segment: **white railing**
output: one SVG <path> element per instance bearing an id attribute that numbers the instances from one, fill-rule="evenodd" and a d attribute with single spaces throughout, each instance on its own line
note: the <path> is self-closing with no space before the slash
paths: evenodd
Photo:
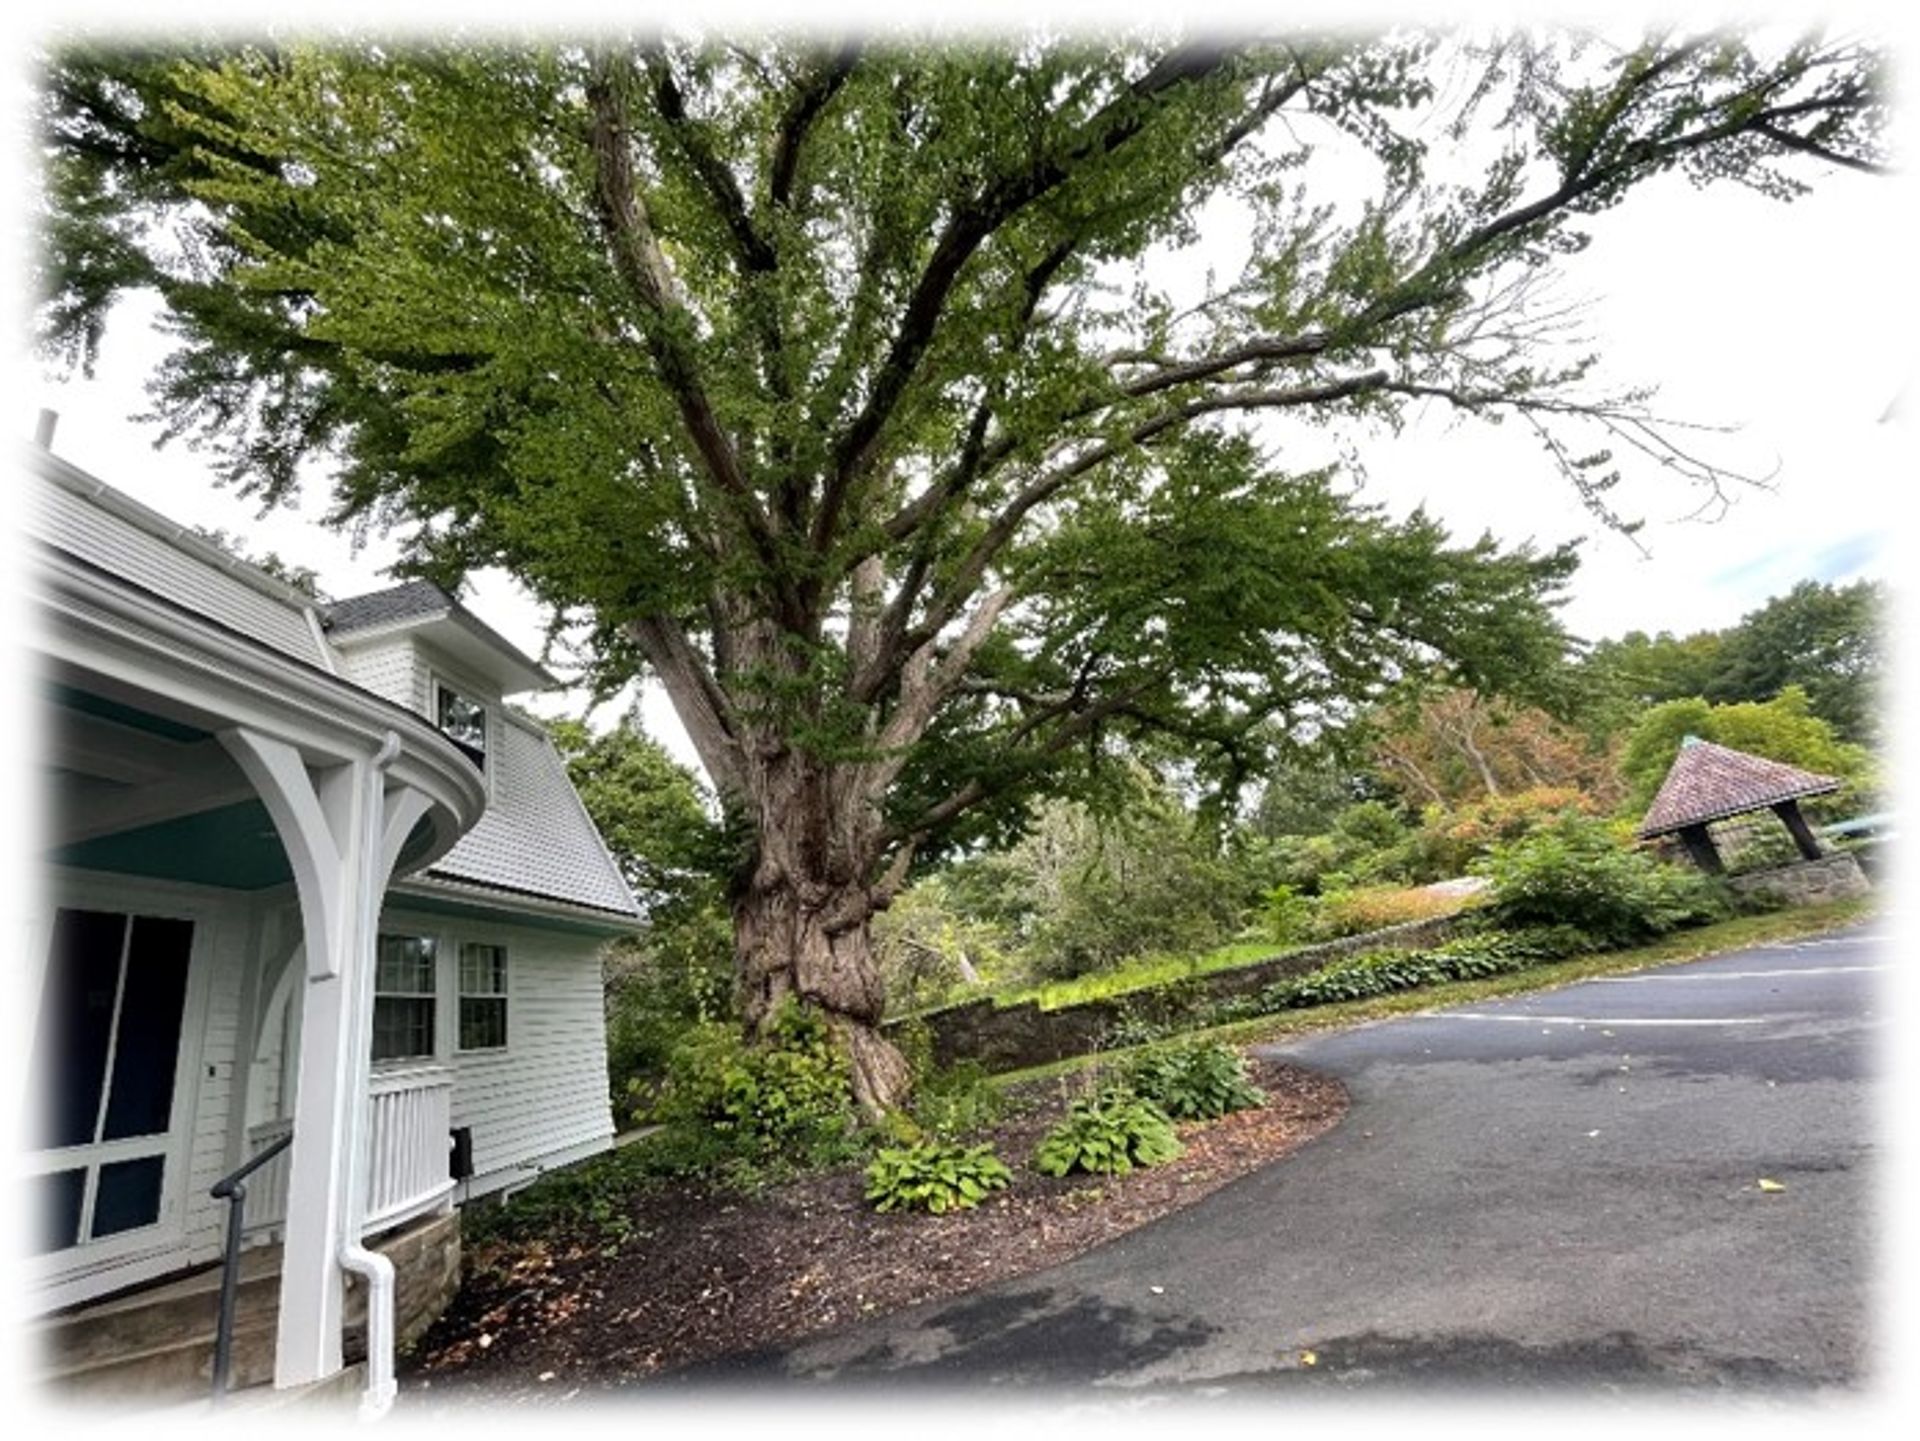
<path id="1" fill-rule="evenodd" d="M 449 1174 L 452 1076 L 448 1068 L 434 1067 L 375 1072 L 371 1082 L 370 1165 L 365 1230 L 371 1232 L 438 1206 L 452 1191 L 453 1183 Z"/>
<path id="2" fill-rule="evenodd" d="M 453 1184 L 449 1174 L 452 1076 L 444 1067 L 383 1071 L 372 1076 L 370 1144 L 365 1232 L 369 1233 L 434 1208 L 450 1194 Z M 282 1153 L 249 1177 L 244 1233 L 251 1238 L 281 1227 L 285 1222 L 290 1153 Z M 290 1133 L 292 1120 L 278 1119 L 248 1128 L 247 1157 L 258 1155 Z"/>
<path id="3" fill-rule="evenodd" d="M 285 1221 L 290 1154 L 284 1151 L 248 1177 L 244 1235 L 251 1236 L 280 1227 Z M 249 1159 L 272 1147 L 290 1134 L 293 1124 L 292 1119 L 277 1119 L 248 1128 L 246 1155 Z"/>

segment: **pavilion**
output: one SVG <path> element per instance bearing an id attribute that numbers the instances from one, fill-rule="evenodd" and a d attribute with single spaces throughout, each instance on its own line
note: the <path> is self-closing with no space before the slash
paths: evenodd
<path id="1" fill-rule="evenodd" d="M 1837 791 L 1842 781 L 1689 736 L 1683 743 L 1637 833 L 1642 841 L 1676 834 L 1691 858 L 1703 870 L 1717 874 L 1725 869 L 1709 825 L 1766 808 L 1774 812 L 1792 837 L 1802 857 L 1813 862 L 1825 854 L 1798 807 L 1800 798 Z"/>

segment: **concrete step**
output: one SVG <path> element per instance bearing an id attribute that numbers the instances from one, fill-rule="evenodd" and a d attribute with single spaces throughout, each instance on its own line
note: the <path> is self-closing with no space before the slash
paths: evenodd
<path id="1" fill-rule="evenodd" d="M 89 1395 L 107 1399 L 187 1399 L 206 1394 L 211 1383 L 221 1276 L 218 1267 L 167 1283 L 96 1302 L 41 1321 L 31 1328 L 39 1376 L 51 1390 L 71 1396 Z M 231 1378 L 235 1387 L 267 1383 L 272 1375 L 279 1288 L 277 1247 L 243 1254 L 236 1297 Z"/>

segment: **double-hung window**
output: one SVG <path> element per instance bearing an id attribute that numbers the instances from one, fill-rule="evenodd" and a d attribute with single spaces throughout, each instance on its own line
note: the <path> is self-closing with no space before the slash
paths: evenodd
<path id="1" fill-rule="evenodd" d="M 508 1029 L 507 956 L 504 946 L 464 942 L 459 949 L 459 1050 L 466 1051 L 503 1049 L 507 1044 Z"/>
<path id="2" fill-rule="evenodd" d="M 436 944 L 432 937 L 381 934 L 378 941 L 373 1024 L 372 1060 L 377 1061 L 430 1057 L 435 1054 L 436 1006 Z"/>

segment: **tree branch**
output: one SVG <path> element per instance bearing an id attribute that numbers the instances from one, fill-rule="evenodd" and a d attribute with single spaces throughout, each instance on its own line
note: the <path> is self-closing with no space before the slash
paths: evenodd
<path id="1" fill-rule="evenodd" d="M 812 124 L 850 75 L 861 52 L 858 42 L 849 40 L 843 42 L 797 89 L 779 125 L 769 177 L 768 195 L 771 205 L 784 209 L 791 207 L 792 188 L 800 152 Z"/>
<path id="2" fill-rule="evenodd" d="M 733 800 L 747 795 L 745 766 L 731 704 L 677 622 L 666 616 L 647 616 L 627 622 L 624 628 L 660 679 L 715 788 Z"/>
<path id="3" fill-rule="evenodd" d="M 688 436 L 710 479 L 725 494 L 787 609 L 799 610 L 788 581 L 779 578 L 778 549 L 771 521 L 753 493 L 738 455 L 706 396 L 689 344 L 676 333 L 676 322 L 685 316 L 674 296 L 672 278 L 637 193 L 627 143 L 628 127 L 613 58 L 597 54 L 587 92 L 591 111 L 591 138 L 595 164 L 595 197 L 598 216 L 618 272 L 639 307 L 645 338 L 657 371 L 677 407 Z"/>
<path id="4" fill-rule="evenodd" d="M 980 245 L 1016 214 L 1063 183 L 1084 163 L 1111 153 L 1141 131 L 1154 111 L 1151 104 L 1176 86 L 1221 68 L 1228 58 L 1214 47 L 1184 46 L 1170 52 L 1090 121 L 1076 144 L 1057 156 L 1040 155 L 1024 173 L 999 177 L 970 202 L 959 207 L 939 237 L 903 311 L 902 320 L 859 413 L 834 449 L 825 489 L 813 531 L 814 549 L 824 551 L 837 529 L 839 513 L 851 484 L 870 462 L 881 433 L 930 344 L 953 284 Z"/>

